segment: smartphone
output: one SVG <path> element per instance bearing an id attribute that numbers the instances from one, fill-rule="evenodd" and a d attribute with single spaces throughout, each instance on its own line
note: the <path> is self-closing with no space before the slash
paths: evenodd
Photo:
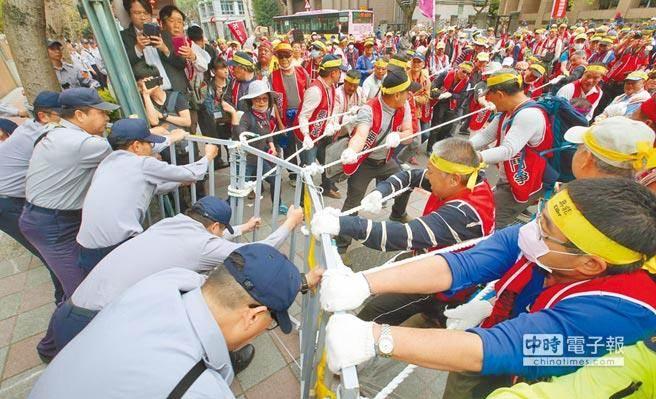
<path id="1" fill-rule="evenodd" d="M 185 37 L 173 37 L 172 40 L 174 51 L 177 55 L 179 52 L 180 47 L 185 46 L 189 46 L 189 42 L 187 38 Z"/>
<path id="2" fill-rule="evenodd" d="M 161 34 L 160 27 L 158 24 L 154 23 L 144 23 L 143 30 L 143 34 L 146 36 L 160 36 Z"/>
<path id="3" fill-rule="evenodd" d="M 159 76 L 158 76 L 144 82 L 146 88 L 149 89 L 159 86 L 161 86 L 163 83 L 163 77 Z"/>

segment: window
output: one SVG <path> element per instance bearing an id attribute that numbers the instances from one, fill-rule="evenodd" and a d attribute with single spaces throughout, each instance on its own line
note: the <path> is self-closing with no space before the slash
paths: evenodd
<path id="1" fill-rule="evenodd" d="M 639 7 L 646 7 L 644 8 L 651 7 L 656 7 L 656 1 L 654 0 L 640 0 L 639 5 Z"/>
<path id="2" fill-rule="evenodd" d="M 240 15 L 245 15 L 245 11 L 243 2 L 242 1 L 238 1 L 237 4 L 238 10 L 237 14 Z"/>
<path id="3" fill-rule="evenodd" d="M 224 15 L 232 15 L 234 14 L 233 7 L 233 1 L 229 0 L 221 0 L 220 4 L 221 6 L 221 13 Z"/>
<path id="4" fill-rule="evenodd" d="M 610 9 L 616 9 L 619 3 L 619 0 L 599 0 L 599 9 L 603 10 Z"/>
<path id="5" fill-rule="evenodd" d="M 355 24 L 372 24 L 373 21 L 373 17 L 372 13 L 368 12 L 353 12 L 352 15 L 352 22 Z"/>

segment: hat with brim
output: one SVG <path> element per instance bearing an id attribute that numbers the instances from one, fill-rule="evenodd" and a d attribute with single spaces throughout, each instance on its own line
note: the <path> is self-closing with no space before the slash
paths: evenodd
<path id="1" fill-rule="evenodd" d="M 633 81 L 648 80 L 649 78 L 648 74 L 646 72 L 640 71 L 634 71 L 629 74 L 624 80 Z"/>
<path id="2" fill-rule="evenodd" d="M 101 98 L 96 90 L 91 88 L 72 88 L 63 91 L 59 96 L 59 100 L 62 108 L 67 109 L 72 109 L 76 108 L 89 107 L 109 112 L 113 111 L 121 107 L 118 105 L 106 102 Z"/>
<path id="3" fill-rule="evenodd" d="M 415 81 L 411 81 L 410 85 L 407 90 L 413 93 L 418 91 L 422 89 L 422 85 L 419 83 Z"/>
<path id="4" fill-rule="evenodd" d="M 230 223 L 232 212 L 230 205 L 228 202 L 210 195 L 200 199 L 192 206 L 192 210 L 198 213 L 202 216 L 220 224 L 224 225 L 227 230 L 232 234 L 234 234 L 234 230 Z"/>
<path id="5" fill-rule="evenodd" d="M 251 55 L 243 51 L 238 51 L 234 53 L 233 58 L 228 61 L 228 65 L 233 67 L 237 66 L 254 68 L 255 65 Z"/>
<path id="6" fill-rule="evenodd" d="M 47 48 L 49 48 L 57 46 L 61 47 L 63 46 L 62 43 L 58 40 L 47 40 Z"/>
<path id="7" fill-rule="evenodd" d="M 274 52 L 275 54 L 284 53 L 290 54 L 293 52 L 290 44 L 286 42 L 281 42 L 275 46 Z"/>
<path id="8" fill-rule="evenodd" d="M 143 119 L 137 118 L 128 118 L 126 119 L 121 119 L 113 123 L 108 139 L 111 140 L 129 141 L 133 140 L 152 143 L 156 144 L 166 142 L 166 137 L 159 135 L 155 135 L 150 132 L 147 122 Z"/>
<path id="9" fill-rule="evenodd" d="M 250 84 L 248 88 L 247 94 L 243 95 L 239 100 L 251 100 L 265 94 L 270 94 L 271 90 L 266 82 L 262 80 L 253 80 Z"/>
<path id="10" fill-rule="evenodd" d="M 343 63 L 342 58 L 336 55 L 332 54 L 327 54 L 329 55 L 324 56 L 319 67 L 319 70 L 327 70 L 335 68 L 340 70 L 344 72 L 348 71 L 348 66 Z"/>

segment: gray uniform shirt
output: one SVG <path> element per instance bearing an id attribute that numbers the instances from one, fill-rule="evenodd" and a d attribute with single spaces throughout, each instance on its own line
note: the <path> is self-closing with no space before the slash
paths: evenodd
<path id="1" fill-rule="evenodd" d="M 85 195 L 90 185 L 95 171 L 100 162 L 112 152 L 110 145 L 104 137 L 90 135 L 79 127 L 65 120 L 60 121 L 61 126 L 52 130 L 35 146 L 28 170 L 26 182 L 26 198 L 30 203 L 44 208 L 64 210 L 77 210 L 82 208 Z"/>
<path id="2" fill-rule="evenodd" d="M 373 146 L 377 146 L 385 142 L 383 137 L 381 141 L 380 138 L 387 130 L 396 111 L 395 109 L 388 106 L 381 100 L 382 108 L 382 116 L 381 129 L 378 142 Z M 371 107 L 367 103 L 358 110 L 355 122 L 356 127 L 360 125 L 366 125 L 367 129 L 371 129 L 373 122 L 373 112 Z M 381 160 L 386 159 L 389 149 L 383 148 L 369 154 L 369 159 L 376 160 Z M 412 117 L 409 104 L 406 100 L 404 107 L 404 115 L 403 124 L 410 124 Z M 391 134 L 392 130 L 389 131 Z"/>
<path id="3" fill-rule="evenodd" d="M 81 225 L 76 241 L 86 248 L 102 248 L 115 245 L 144 231 L 141 225 L 153 195 L 169 192 L 184 182 L 190 182 L 203 179 L 208 167 L 208 160 L 204 157 L 192 164 L 179 166 L 171 165 L 149 156 L 140 156 L 124 150 L 118 150 L 109 155 L 101 162 L 96 171 L 84 202 Z"/>
<path id="4" fill-rule="evenodd" d="M 61 68 L 54 67 L 55 72 L 58 79 L 63 88 L 74 88 L 85 87 L 96 88 L 100 87 L 100 83 L 90 77 L 85 77 L 80 68 L 74 65 L 63 62 Z"/>
<path id="5" fill-rule="evenodd" d="M 234 377 L 224 336 L 208 307 L 199 288 L 204 280 L 203 276 L 188 270 L 178 269 L 169 269 L 138 283 L 96 316 L 93 321 L 62 350 L 41 375 L 30 394 L 30 399 L 61 398 L 75 399 L 156 398 L 166 398 L 181 379 L 201 358 L 208 367 L 191 386 L 184 398 L 234 398 L 229 386 Z"/>
<path id="6" fill-rule="evenodd" d="M 166 269 L 178 267 L 199 272 L 211 270 L 236 249 L 250 243 L 234 243 L 210 233 L 199 223 L 185 215 L 180 214 L 157 223 L 141 234 L 119 246 L 98 263 L 78 287 L 72 296 L 73 303 L 77 306 L 92 310 L 100 310 L 130 287 L 144 278 Z M 282 226 L 260 243 L 277 247 L 288 237 L 290 230 Z"/>
<path id="7" fill-rule="evenodd" d="M 25 183 L 27 171 L 34 147 L 34 142 L 43 132 L 44 125 L 43 125 L 32 119 L 26 121 L 14 131 L 14 132 L 0 147 L 0 195 L 8 196 L 18 198 L 25 198 Z"/>

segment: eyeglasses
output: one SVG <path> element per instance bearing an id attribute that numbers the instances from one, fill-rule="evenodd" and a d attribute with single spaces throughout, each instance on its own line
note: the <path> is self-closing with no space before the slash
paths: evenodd
<path id="1" fill-rule="evenodd" d="M 271 318 L 272 318 L 272 321 L 269 327 L 267 327 L 267 331 L 271 331 L 279 327 L 279 322 L 274 312 L 269 309 L 269 313 Z M 249 304 L 248 307 L 252 309 L 257 308 L 265 305 L 255 304 Z"/>
<path id="2" fill-rule="evenodd" d="M 266 97 L 256 97 L 251 100 L 254 102 L 268 102 L 268 97 L 264 96 Z"/>
<path id="3" fill-rule="evenodd" d="M 536 221 L 538 228 L 539 239 L 553 242 L 578 251 L 581 252 L 580 250 L 569 241 L 564 241 L 554 237 L 547 235 L 543 230 L 541 221 L 544 208 L 546 201 L 543 199 L 539 199 L 538 206 L 536 214 Z M 572 253 L 563 251 L 551 250 L 550 248 L 550 252 L 566 255 L 580 256 L 582 253 Z"/>
<path id="4" fill-rule="evenodd" d="M 284 59 L 288 59 L 292 57 L 292 55 L 288 53 L 284 53 L 282 54 L 277 54 L 277 58 L 280 60 Z"/>
<path id="5" fill-rule="evenodd" d="M 131 11 L 131 14 L 135 16 L 150 16 L 150 13 L 146 11 Z"/>

